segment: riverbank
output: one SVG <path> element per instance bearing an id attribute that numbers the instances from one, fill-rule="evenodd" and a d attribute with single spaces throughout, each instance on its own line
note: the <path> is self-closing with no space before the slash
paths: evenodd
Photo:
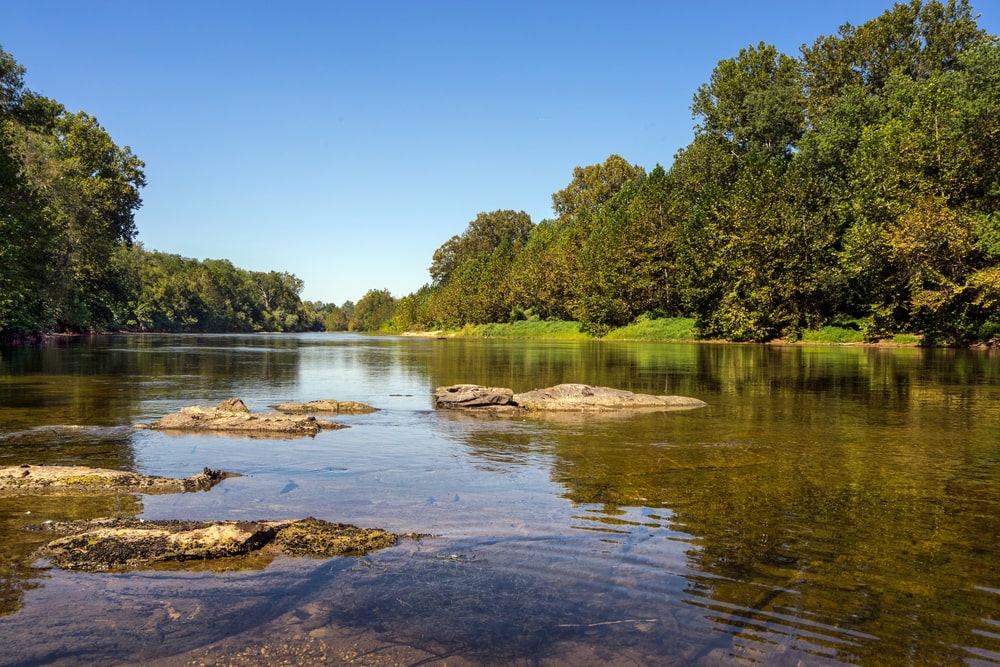
<path id="1" fill-rule="evenodd" d="M 639 342 L 716 343 L 732 343 L 732 341 L 703 339 L 698 337 L 694 318 L 640 318 L 631 324 L 602 333 L 586 331 L 581 323 L 569 321 L 521 321 L 473 325 L 465 325 L 461 328 L 419 332 L 404 332 L 404 336 L 443 338 L 485 338 L 551 340 L 609 340 Z M 921 336 L 910 334 L 900 334 L 875 341 L 867 340 L 859 329 L 844 327 L 826 326 L 819 329 L 803 332 L 800 337 L 776 339 L 767 343 L 773 345 L 854 345 L 912 347 L 920 346 L 922 342 Z"/>

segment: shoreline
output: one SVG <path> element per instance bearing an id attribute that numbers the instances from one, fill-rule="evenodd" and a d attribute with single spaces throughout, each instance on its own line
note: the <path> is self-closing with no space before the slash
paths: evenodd
<path id="1" fill-rule="evenodd" d="M 784 347 L 806 346 L 896 348 L 1000 350 L 1000 340 L 980 341 L 966 345 L 940 344 L 925 346 L 917 335 L 899 334 L 914 338 L 916 340 L 897 341 L 886 338 L 875 341 L 837 341 L 776 339 L 764 342 L 685 338 L 632 337 L 625 336 L 617 337 L 584 335 L 492 335 L 465 333 L 461 330 L 438 329 L 430 331 L 382 332 L 352 332 L 366 335 L 447 340 L 452 339 L 541 340 L 630 342 L 645 343 L 672 343 L 710 345 L 760 345 Z M 0 337 L 0 348 L 39 345 L 57 341 L 108 335 L 141 336 L 146 335 L 294 335 L 300 333 L 349 333 L 338 331 L 296 332 L 239 332 L 229 331 L 207 332 L 187 332 L 112 330 L 107 331 L 69 332 L 52 333 L 40 332 L 28 335 Z M 506 322 L 480 326 L 510 326 Z"/>

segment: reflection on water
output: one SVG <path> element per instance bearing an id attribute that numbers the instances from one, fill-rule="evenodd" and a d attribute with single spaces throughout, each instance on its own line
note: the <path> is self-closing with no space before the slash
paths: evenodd
<path id="1" fill-rule="evenodd" d="M 205 494 L 94 499 L 67 504 L 25 498 L 0 502 L 0 614 L 0 664 L 263 664 L 337 662 L 364 664 L 649 664 L 680 665 L 999 664 L 1000 653 L 1000 357 L 987 351 L 850 348 L 430 340 L 305 335 L 114 337 L 4 352 L 0 364 L 0 463 L 73 462 L 187 476 L 207 466 L 246 473 Z M 161 518 L 263 519 L 307 516 L 435 535 L 361 558 L 318 561 L 279 559 L 259 571 L 139 573 L 107 576 L 40 570 L 29 561 L 38 535 L 21 530 L 32 521 L 118 513 Z M 574 419 L 474 418 L 431 411 L 433 387 L 462 381 L 523 390 L 569 381 L 700 397 L 710 406 L 696 411 L 637 414 L 628 419 L 581 415 Z M 271 442 L 242 438 L 173 437 L 122 428 L 192 403 L 217 401 L 236 394 L 256 410 L 281 400 L 355 399 L 382 408 L 377 414 L 342 418 L 351 428 L 299 440 Z"/>

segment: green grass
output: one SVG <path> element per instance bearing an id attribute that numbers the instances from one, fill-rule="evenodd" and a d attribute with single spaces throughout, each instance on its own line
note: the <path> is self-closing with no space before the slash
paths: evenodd
<path id="1" fill-rule="evenodd" d="M 912 345 L 920 343 L 921 339 L 917 336 L 912 334 L 898 334 L 893 337 L 893 343 L 901 345 Z"/>
<path id="2" fill-rule="evenodd" d="M 579 322 L 567 321 L 529 321 L 524 320 L 508 323 L 501 323 L 474 325 L 466 325 L 450 334 L 460 337 L 503 338 L 508 339 L 595 339 L 595 336 L 585 331 Z M 610 340 L 653 341 L 682 341 L 687 342 L 696 340 L 694 328 L 695 319 L 683 318 L 663 318 L 657 319 L 641 317 L 631 325 L 612 330 L 602 338 Z"/>
<path id="3" fill-rule="evenodd" d="M 641 316 L 632 324 L 613 329 L 603 336 L 597 336 L 587 332 L 579 322 L 554 320 L 520 320 L 516 322 L 468 325 L 442 333 L 447 336 L 478 338 L 555 340 L 576 340 L 597 339 L 627 341 L 672 342 L 698 342 L 694 318 L 656 318 Z M 856 328 L 829 325 L 802 333 L 801 342 L 816 344 L 848 344 L 865 342 L 863 333 Z M 912 345 L 920 343 L 920 337 L 910 334 L 897 334 L 890 341 L 898 345 Z"/>
<path id="4" fill-rule="evenodd" d="M 510 323 L 501 323 L 474 325 L 466 325 L 457 331 L 455 335 L 463 337 L 505 338 L 514 339 L 585 339 L 590 337 L 581 330 L 580 322 L 554 321 L 518 321 Z"/>
<path id="5" fill-rule="evenodd" d="M 631 324 L 611 331 L 603 337 L 610 340 L 657 341 L 668 341 L 687 342 L 696 340 L 695 325 L 695 320 L 691 318 L 651 318 L 641 317 Z"/>
<path id="6" fill-rule="evenodd" d="M 811 343 L 825 343 L 834 344 L 853 343 L 864 342 L 864 337 L 862 332 L 855 329 L 843 328 L 835 326 L 824 326 L 817 330 L 812 330 L 803 332 L 801 341 Z"/>

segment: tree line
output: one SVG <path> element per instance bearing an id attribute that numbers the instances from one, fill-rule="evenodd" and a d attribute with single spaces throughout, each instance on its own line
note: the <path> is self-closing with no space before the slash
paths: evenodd
<path id="1" fill-rule="evenodd" d="M 521 210 L 483 212 L 432 254 L 429 284 L 399 299 L 377 288 L 342 306 L 300 300 L 302 281 L 289 273 L 244 271 L 225 260 L 194 260 L 146 250 L 134 240 L 144 165 L 127 146 L 119 149 L 94 118 L 31 92 L 23 84 L 24 67 L 0 51 L 0 339 L 38 332 L 125 329 L 156 331 L 398 331 L 537 319 L 578 321 L 594 335 L 648 317 L 692 317 L 700 337 L 740 341 L 766 341 L 829 325 L 858 328 L 869 340 L 904 332 L 921 334 L 926 343 L 963 343 L 1000 338 L 1000 44 L 978 27 L 968 0 L 909 0 L 858 26 L 846 24 L 790 56 L 761 41 L 720 62 L 693 96 L 694 137 L 669 166 L 647 170 L 613 154 L 600 164 L 574 168 L 569 185 L 552 195 L 553 217 L 536 223 Z"/>
<path id="2" fill-rule="evenodd" d="M 287 272 L 251 272 L 233 266 L 228 260 L 198 260 L 147 250 L 136 242 L 135 213 L 142 203 L 139 191 L 145 185 L 144 164 L 128 147 L 118 147 L 97 120 L 84 112 L 70 113 L 59 103 L 30 91 L 24 84 L 25 68 L 0 48 L 0 341 L 32 339 L 42 332 L 72 332 L 125 329 L 139 331 L 218 332 L 346 330 L 367 325 L 353 319 L 354 303 L 339 305 L 301 301 L 302 280 Z"/>
<path id="3" fill-rule="evenodd" d="M 1000 45 L 979 27 L 967 0 L 913 1 L 898 4 L 861 26 L 843 25 L 836 35 L 821 36 L 794 58 L 767 44 L 752 45 L 720 63 L 693 96 L 694 137 L 666 169 L 658 165 L 649 172 L 615 154 L 602 163 L 574 169 L 569 185 L 552 196 L 554 217 L 535 224 L 525 212 L 502 210 L 482 213 L 433 253 L 429 285 L 399 300 L 384 329 L 435 328 L 536 318 L 577 320 L 596 334 L 642 317 L 694 316 L 701 337 L 739 341 L 766 341 L 831 324 L 860 328 L 870 340 L 900 332 L 920 333 L 928 343 L 965 343 L 1000 336 Z"/>

